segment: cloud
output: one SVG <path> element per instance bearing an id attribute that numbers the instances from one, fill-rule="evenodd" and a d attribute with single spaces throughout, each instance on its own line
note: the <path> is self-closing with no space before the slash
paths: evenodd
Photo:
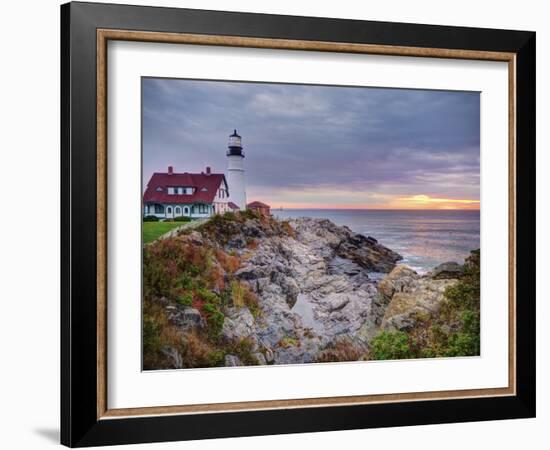
<path id="1" fill-rule="evenodd" d="M 227 137 L 236 127 L 243 138 L 249 192 L 256 192 L 275 201 L 286 199 L 291 191 L 295 199 L 309 199 L 316 191 L 319 199 L 345 204 L 342 196 L 326 196 L 331 192 L 406 196 L 427 195 L 436 198 L 479 199 L 479 93 L 463 92 L 252 83 L 162 79 L 143 79 L 143 146 L 144 184 L 154 171 L 164 171 L 169 164 L 179 171 L 201 171 L 207 164 L 217 171 L 225 171 Z"/>

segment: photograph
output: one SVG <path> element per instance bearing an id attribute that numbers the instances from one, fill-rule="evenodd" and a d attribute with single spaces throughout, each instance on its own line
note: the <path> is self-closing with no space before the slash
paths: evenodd
<path id="1" fill-rule="evenodd" d="M 480 92 L 141 77 L 142 174 L 142 370 L 150 370 L 377 361 L 425 358 L 480 357 Z"/>

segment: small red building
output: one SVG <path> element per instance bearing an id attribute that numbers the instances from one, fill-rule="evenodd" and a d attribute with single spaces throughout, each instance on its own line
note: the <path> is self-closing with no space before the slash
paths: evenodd
<path id="1" fill-rule="evenodd" d="M 270 206 L 264 203 L 257 201 L 255 201 L 248 204 L 247 203 L 247 208 L 259 213 L 263 215 L 270 215 Z"/>

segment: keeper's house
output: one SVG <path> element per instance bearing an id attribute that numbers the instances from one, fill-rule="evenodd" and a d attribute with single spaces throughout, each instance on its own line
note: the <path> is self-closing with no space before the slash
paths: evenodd
<path id="1" fill-rule="evenodd" d="M 206 167 L 206 171 L 199 174 L 185 173 L 174 173 L 171 165 L 166 173 L 154 173 L 148 183 L 143 198 L 144 216 L 155 216 L 161 219 L 171 219 L 182 216 L 193 218 L 204 218 L 209 217 L 216 213 L 224 213 L 231 210 L 229 204 L 229 194 L 227 182 L 224 174 L 211 173 L 210 167 Z"/>

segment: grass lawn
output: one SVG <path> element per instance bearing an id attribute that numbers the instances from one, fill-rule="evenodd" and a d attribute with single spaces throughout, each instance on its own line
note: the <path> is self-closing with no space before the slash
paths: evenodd
<path id="1" fill-rule="evenodd" d="M 143 244 L 148 243 L 153 241 L 162 235 L 175 228 L 181 226 L 186 222 L 143 222 L 143 226 L 142 230 L 143 236 Z"/>

